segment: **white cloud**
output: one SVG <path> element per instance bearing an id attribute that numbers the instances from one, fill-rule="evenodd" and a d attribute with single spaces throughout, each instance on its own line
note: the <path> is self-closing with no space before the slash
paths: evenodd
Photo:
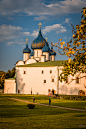
<path id="1" fill-rule="evenodd" d="M 46 16 L 38 16 L 40 17 L 36 17 L 33 19 L 38 20 L 47 20 L 49 18 Z"/>
<path id="2" fill-rule="evenodd" d="M 30 34 L 30 32 L 24 32 L 23 28 L 18 26 L 16 27 L 17 26 L 7 25 L 4 24 L 0 26 L 0 42 L 6 42 L 8 45 L 18 43 L 16 44 L 20 44 L 20 41 L 19 40 L 24 36 L 29 36 Z M 22 42 L 21 43 L 22 45 Z"/>
<path id="3" fill-rule="evenodd" d="M 30 32 L 24 32 L 23 34 L 27 36 L 31 35 L 30 34 Z"/>
<path id="4" fill-rule="evenodd" d="M 36 37 L 37 37 L 38 33 L 38 30 L 34 30 L 32 34 L 31 35 L 31 36 Z"/>
<path id="5" fill-rule="evenodd" d="M 51 26 L 46 26 L 43 30 L 43 34 L 45 34 L 52 31 L 56 31 L 57 35 L 59 33 L 63 33 L 67 31 L 65 27 L 64 27 L 60 24 L 55 24 Z"/>
<path id="6" fill-rule="evenodd" d="M 17 44 L 24 45 L 25 43 L 26 42 L 22 40 L 24 39 L 18 39 L 20 40 L 10 41 L 6 44 L 9 45 Z"/>
<path id="7" fill-rule="evenodd" d="M 70 18 L 66 18 L 65 21 L 65 23 L 70 23 Z"/>
<path id="8" fill-rule="evenodd" d="M 54 16 L 60 14 L 60 15 L 63 14 L 81 13 L 82 7 L 84 7 L 85 4 L 86 6 L 86 1 L 82 0 L 84 1 L 77 0 L 73 1 L 75 0 L 69 1 L 71 0 L 61 1 L 52 1 L 52 5 L 51 3 L 47 5 L 40 0 L 20 0 L 22 1 L 16 0 L 4 0 L 0 1 L 0 14 L 3 15 L 8 15 L 13 16 L 13 14 L 18 13 L 22 13 L 22 12 L 28 15 L 41 16 L 39 17 L 35 17 L 35 20 L 39 19 L 43 19 L 45 18 L 46 20 L 46 16 Z"/>

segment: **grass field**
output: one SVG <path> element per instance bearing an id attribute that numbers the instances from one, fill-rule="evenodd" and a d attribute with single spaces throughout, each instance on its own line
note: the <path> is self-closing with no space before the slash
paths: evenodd
<path id="1" fill-rule="evenodd" d="M 1 94 L 0 97 L 0 129 L 69 129 L 67 128 L 72 129 L 86 128 L 86 112 L 75 111 L 64 109 L 50 107 L 35 105 L 35 107 L 34 109 L 30 109 L 27 107 L 27 103 L 14 100 L 9 99 L 9 97 L 19 98 L 20 99 L 27 100 L 32 102 L 32 100 L 33 96 L 29 95 L 7 95 Z M 67 107 L 77 108 L 81 109 L 85 109 L 86 103 L 86 101 L 72 100 L 65 100 L 53 98 L 51 98 L 51 104 L 54 105 L 62 106 Z M 37 104 L 38 103 L 43 103 L 48 104 L 48 101 L 49 97 L 45 96 L 41 96 L 37 95 L 35 96 Z"/>

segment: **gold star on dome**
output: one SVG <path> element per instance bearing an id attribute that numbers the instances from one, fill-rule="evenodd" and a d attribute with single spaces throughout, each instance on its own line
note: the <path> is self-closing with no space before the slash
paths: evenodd
<path id="1" fill-rule="evenodd" d="M 48 38 L 46 36 L 45 40 L 46 38 L 46 42 Z"/>
<path id="2" fill-rule="evenodd" d="M 26 39 L 26 45 L 28 43 L 28 39 Z"/>
<path id="3" fill-rule="evenodd" d="M 38 25 L 39 25 L 39 28 L 41 28 L 41 24 L 42 25 L 40 21 Z"/>

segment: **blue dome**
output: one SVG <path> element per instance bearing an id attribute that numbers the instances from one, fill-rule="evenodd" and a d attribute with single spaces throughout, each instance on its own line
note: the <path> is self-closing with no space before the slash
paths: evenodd
<path id="1" fill-rule="evenodd" d="M 34 56 L 34 52 L 32 51 L 30 55 L 30 56 Z"/>
<path id="2" fill-rule="evenodd" d="M 48 47 L 46 43 L 44 47 L 43 46 L 42 52 L 49 52 L 50 50 L 49 45 Z"/>
<path id="3" fill-rule="evenodd" d="M 24 50 L 23 48 L 23 53 L 31 53 L 31 50 L 28 48 L 28 44 L 26 44 L 26 48 Z"/>
<path id="4" fill-rule="evenodd" d="M 56 53 L 53 49 L 53 46 L 51 46 L 51 49 L 49 55 L 56 55 Z"/>
<path id="5" fill-rule="evenodd" d="M 46 42 L 46 41 L 42 36 L 41 32 L 41 28 L 39 28 L 39 33 L 37 38 L 32 42 L 31 47 L 33 49 L 41 49 L 45 46 Z"/>

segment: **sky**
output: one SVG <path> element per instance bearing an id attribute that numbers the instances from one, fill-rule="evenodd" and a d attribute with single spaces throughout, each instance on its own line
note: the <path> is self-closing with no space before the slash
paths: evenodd
<path id="1" fill-rule="evenodd" d="M 22 51 L 26 46 L 26 38 L 28 38 L 28 44 L 29 48 L 31 48 L 31 44 L 33 40 L 37 37 L 39 31 L 39 27 L 38 25 L 40 21 L 42 24 L 41 29 L 42 35 L 45 39 L 46 37 L 48 38 L 47 40 L 50 47 L 51 47 L 51 43 L 52 41 L 55 43 L 59 41 L 59 39 L 63 39 L 61 40 L 67 42 L 72 38 L 72 29 L 71 24 L 75 25 L 79 25 L 81 20 L 81 14 L 82 8 L 86 6 L 86 0 L 62 0 L 64 1 L 58 0 L 0 0 L 0 71 L 2 70 L 6 72 L 10 69 L 10 70 L 14 67 L 15 67 L 16 62 L 20 60 L 23 60 L 23 55 Z M 64 56 L 57 54 L 55 58 L 55 60 L 66 60 L 69 59 L 65 56 Z M 57 48 L 54 47 L 54 50 L 57 51 Z"/>

